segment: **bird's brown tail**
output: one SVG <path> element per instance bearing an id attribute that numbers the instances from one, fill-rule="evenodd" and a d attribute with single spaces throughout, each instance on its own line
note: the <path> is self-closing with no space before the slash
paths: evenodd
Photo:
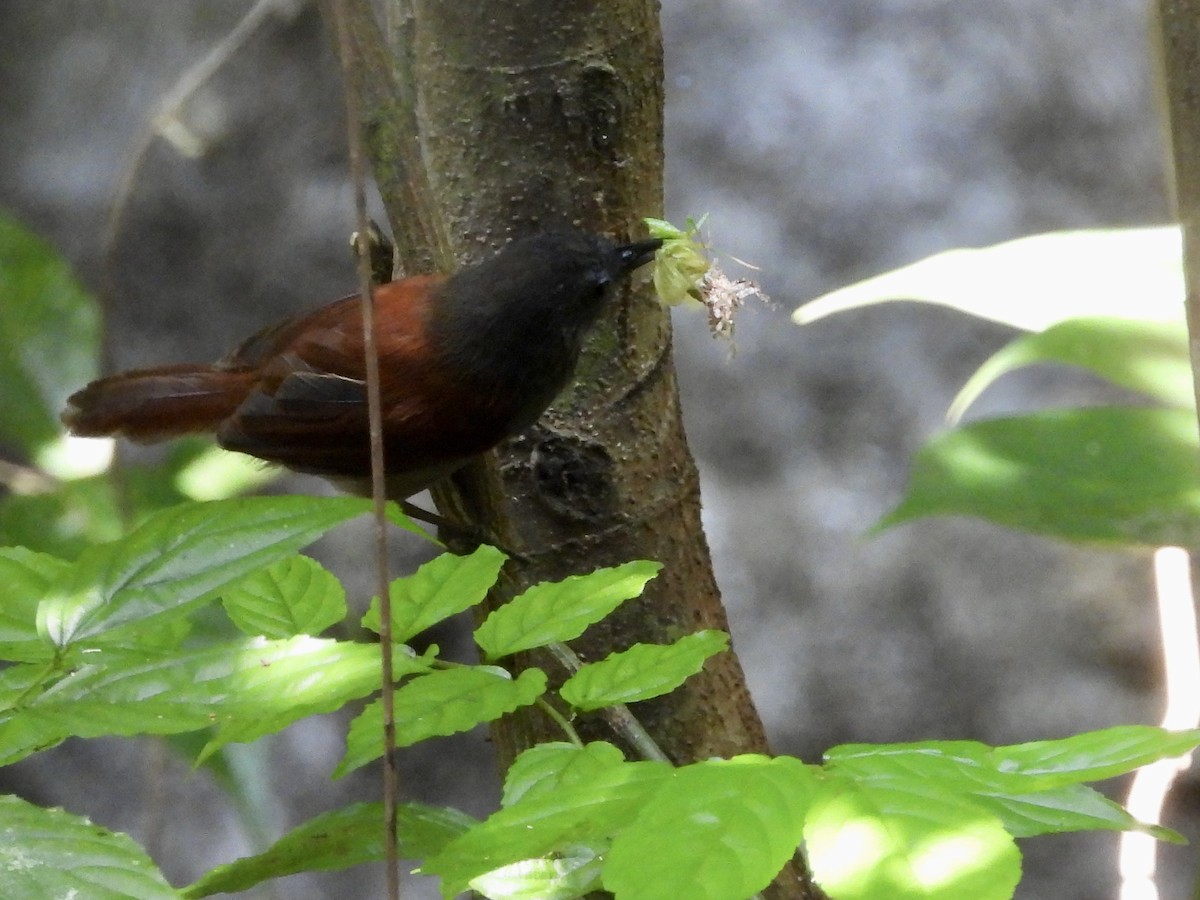
<path id="1" fill-rule="evenodd" d="M 70 397 L 61 421 L 76 435 L 89 437 L 122 435 L 136 442 L 147 443 L 168 439 L 190 433 L 211 432 L 241 404 L 253 386 L 255 378 L 253 371 L 223 371 L 205 366 L 179 365 L 127 372 L 94 381 Z"/>

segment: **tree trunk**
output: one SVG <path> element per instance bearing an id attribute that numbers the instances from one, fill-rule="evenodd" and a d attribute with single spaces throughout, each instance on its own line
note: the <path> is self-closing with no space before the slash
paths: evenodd
<path id="1" fill-rule="evenodd" d="M 1200 410 L 1200 54 L 1200 3 L 1195 0 L 1159 0 L 1158 9 L 1164 78 L 1163 82 L 1174 163 L 1168 170 L 1173 176 L 1176 213 L 1182 225 L 1184 270 L 1187 291 L 1186 312 L 1191 349 L 1194 387 Z"/>
<path id="2" fill-rule="evenodd" d="M 393 228 L 403 232 L 410 220 L 436 222 L 429 257 L 444 266 L 484 259 L 509 238 L 568 223 L 624 240 L 644 236 L 639 219 L 661 211 L 663 72 L 657 5 L 643 0 L 524 0 L 475 4 L 413 0 L 410 13 L 389 9 L 390 70 L 384 72 L 376 46 L 381 39 L 362 0 L 355 29 L 368 130 Z M 635 559 L 657 559 L 664 568 L 644 593 L 571 645 L 586 662 L 639 642 L 664 643 L 701 628 L 728 629 L 701 526 L 698 474 L 685 442 L 672 357 L 669 315 L 644 286 L 626 287 L 589 339 L 576 379 L 535 427 L 434 490 L 440 513 L 478 523 L 526 558 L 512 561 L 490 604 L 500 604 L 529 585 Z M 767 749 L 765 734 L 733 652 L 711 659 L 705 671 L 665 698 L 636 705 L 635 714 L 675 764 Z M 536 742 L 563 737 L 552 721 L 533 709 L 508 717 L 493 730 L 503 764 Z M 816 897 L 800 871 L 782 874 L 769 894 L 778 898 Z M 580 723 L 586 736 L 614 739 L 598 718 Z M 516 664 L 538 663 L 553 677 L 567 674 L 546 654 Z M 420 156 L 426 169 L 397 177 L 396 164 Z M 434 198 L 432 214 L 410 208 L 423 196 Z M 404 97 L 415 100 L 416 117 L 406 119 Z M 390 144 L 412 140 L 407 150 Z"/>

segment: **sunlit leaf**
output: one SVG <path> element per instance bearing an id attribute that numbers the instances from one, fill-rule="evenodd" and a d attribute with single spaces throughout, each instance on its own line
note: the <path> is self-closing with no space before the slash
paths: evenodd
<path id="1" fill-rule="evenodd" d="M 621 898 L 632 900 L 673 900 L 684 897 L 700 900 L 742 900 L 767 886 L 800 845 L 814 778 L 813 771 L 795 758 L 744 757 L 706 762 L 674 770 L 632 820 L 614 839 L 603 875 L 604 886 Z"/>
<path id="2" fill-rule="evenodd" d="M 1172 732 L 1148 726 L 1121 726 L 1055 740 L 1034 742 L 994 748 L 975 741 L 934 741 L 886 745 L 842 745 L 826 753 L 826 770 L 848 779 L 867 793 L 886 791 L 890 803 L 898 803 L 908 816 L 916 813 L 907 806 L 940 806 L 966 803 L 981 813 L 996 818 L 1013 837 L 1081 830 L 1138 830 L 1168 841 L 1179 837 L 1167 829 L 1138 822 L 1128 812 L 1082 783 L 1124 774 L 1156 760 L 1189 752 L 1200 742 L 1200 731 Z"/>
<path id="3" fill-rule="evenodd" d="M 209 501 L 227 499 L 260 487 L 278 478 L 282 472 L 280 468 L 264 465 L 262 461 L 248 455 L 226 451 L 220 447 L 213 445 L 207 447 L 174 474 L 175 484 L 180 493 L 195 501 Z"/>
<path id="4" fill-rule="evenodd" d="M 1067 231 L 1030 236 L 984 248 L 950 250 L 893 271 L 835 290 L 800 307 L 792 316 L 798 324 L 806 324 L 835 313 L 888 301 L 909 300 L 942 305 L 1028 331 L 1040 331 L 1060 321 L 1085 316 L 1110 316 L 1160 322 L 1180 322 L 1184 295 L 1180 233 L 1177 226 L 1147 228 Z"/>
<path id="5" fill-rule="evenodd" d="M 555 851 L 601 839 L 626 826 L 644 805 L 657 787 L 675 771 L 668 764 L 656 762 L 631 762 L 596 772 L 593 778 L 555 791 L 540 793 L 494 814 L 453 841 L 423 864 L 421 872 L 442 876 L 444 894 L 452 896 L 465 889 L 472 880 L 488 872 L 524 860 L 539 858 Z"/>
<path id="6" fill-rule="evenodd" d="M 44 603 L 39 613 L 39 631 L 58 646 L 98 635 L 122 625 L 166 614 L 185 612 L 248 573 L 295 552 L 341 522 L 366 510 L 368 502 L 354 498 L 283 497 L 245 498 L 202 504 L 186 504 L 158 512 L 127 536 L 111 544 L 89 547 L 57 588 L 59 594 Z"/>
<path id="7" fill-rule="evenodd" d="M 1127 319 L 1085 318 L 1059 323 L 1042 332 L 1023 336 L 1011 342 L 994 355 L 975 372 L 956 396 L 947 415 L 951 421 L 957 421 L 976 398 L 1001 375 L 1021 367 L 1037 363 L 1057 363 L 1083 368 L 1122 387 L 1141 392 L 1170 405 L 1190 409 L 1195 405 L 1186 329 L 1182 323 L 1139 322 Z"/>
<path id="8" fill-rule="evenodd" d="M 599 890 L 604 860 L 595 849 L 582 845 L 574 845 L 545 858 L 524 860 L 501 867 L 471 880 L 470 885 L 472 890 L 491 900 L 573 900 Z"/>
<path id="9" fill-rule="evenodd" d="M 298 554 L 280 560 L 244 578 L 222 596 L 222 602 L 231 619 L 246 634 L 278 638 L 289 637 L 302 634 L 316 635 L 346 616 L 345 592 L 337 578 L 313 559 Z"/>
<path id="10" fill-rule="evenodd" d="M 178 897 L 143 849 L 126 835 L 112 832 L 61 809 L 40 808 L 14 796 L 0 796 L 0 879 L 5 897 L 19 900 L 41 898 L 87 898 L 91 900 L 165 900 Z"/>
<path id="11" fill-rule="evenodd" d="M 1075 735 L 1060 739 L 997 747 L 994 756 L 1000 769 L 1034 779 L 1039 786 L 1051 787 L 1084 781 L 1096 781 L 1120 775 L 1163 758 L 1179 756 L 1192 751 L 1200 744 L 1200 729 L 1174 732 L 1154 726 L 1126 725 Z"/>
<path id="12" fill-rule="evenodd" d="M 0 764 L 6 764 L 69 736 L 92 737 L 107 735 L 168 734 L 215 727 L 219 730 L 201 758 L 228 741 L 251 741 L 307 716 L 331 711 L 377 690 L 380 682 L 379 651 L 375 645 L 301 637 L 282 641 L 247 639 L 200 648 L 176 649 L 156 655 L 112 650 L 84 654 L 85 662 L 55 684 L 26 698 L 19 708 L 0 714 Z M 397 653 L 394 664 L 397 676 L 428 671 L 429 662 L 408 653 Z"/>
<path id="13" fill-rule="evenodd" d="M 828 894 L 841 900 L 959 900 L 1009 900 L 1020 879 L 1020 852 L 997 818 L 952 796 L 928 796 L 918 781 L 875 784 L 828 776 L 803 825 L 804 840 L 814 878 Z"/>
<path id="14" fill-rule="evenodd" d="M 1181 410 L 1125 408 L 1095 408 L 1044 412 L 1024 416 L 976 422 L 935 437 L 916 454 L 908 490 L 898 507 L 881 520 L 880 529 L 929 515 L 963 515 L 983 518 L 1001 525 L 1070 540 L 1119 542 L 1128 544 L 1196 546 L 1200 541 L 1200 470 L 1195 463 L 1200 448 L 1194 414 Z"/>
<path id="15" fill-rule="evenodd" d="M 439 670 L 413 679 L 395 690 L 393 697 L 396 722 L 395 742 L 397 747 L 407 746 L 434 736 L 443 736 L 465 731 L 532 703 L 546 691 L 546 675 L 539 669 L 526 669 L 514 680 L 505 671 L 492 667 L 478 666 Z M 347 740 L 347 752 L 335 770 L 334 777 L 339 778 L 383 754 L 383 718 L 381 701 L 374 701 L 351 724 Z"/>

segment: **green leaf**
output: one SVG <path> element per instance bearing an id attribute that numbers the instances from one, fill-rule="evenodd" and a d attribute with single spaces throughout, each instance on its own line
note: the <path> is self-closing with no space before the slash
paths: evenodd
<path id="1" fill-rule="evenodd" d="M 31 661 L 48 660 L 54 657 L 54 649 L 41 638 L 37 630 L 37 614 L 39 605 L 49 587 L 70 564 L 55 557 L 34 552 L 21 547 L 0 547 L 0 584 L 4 585 L 0 598 L 0 659 L 11 661 Z"/>
<path id="2" fill-rule="evenodd" d="M 960 900 L 1009 900 L 1020 878 L 1020 852 L 997 818 L 972 805 L 940 792 L 930 797 L 919 780 L 876 783 L 845 779 L 827 774 L 804 823 L 804 840 L 814 878 L 825 891 L 839 900 Z"/>
<path id="3" fill-rule="evenodd" d="M 707 217 L 706 213 L 698 222 L 688 218 L 685 230 L 681 229 L 664 220 L 655 218 L 643 218 L 650 236 L 663 240 L 662 247 L 656 252 L 651 275 L 656 294 L 662 302 L 668 305 L 678 305 L 686 303 L 699 304 L 698 295 L 701 282 L 711 265 L 706 247 L 698 234 Z"/>
<path id="4" fill-rule="evenodd" d="M 69 664 L 70 660 L 63 660 L 61 669 L 51 665 L 47 665 L 46 661 L 10 664 L 0 668 L 0 712 L 0 723 L 4 720 L 9 709 L 17 705 L 23 697 L 39 691 L 59 677 Z"/>
<path id="5" fill-rule="evenodd" d="M 62 433 L 58 415 L 70 393 L 95 377 L 98 368 L 99 324 L 96 306 L 79 286 L 65 261 L 48 244 L 0 213 L 0 338 L 0 432 L 30 456 Z"/>
<path id="6" fill-rule="evenodd" d="M 644 761 L 627 763 L 597 772 L 593 778 L 555 791 L 541 792 L 494 814 L 426 860 L 420 871 L 443 877 L 443 895 L 450 897 L 465 889 L 473 879 L 510 864 L 602 840 L 626 826 L 642 808 L 658 786 L 675 771 L 666 763 Z"/>
<path id="7" fill-rule="evenodd" d="M 1137 544 L 1194 546 L 1200 531 L 1200 476 L 1194 463 L 1199 447 L 1194 414 L 1180 410 L 1117 408 L 1095 408 L 1050 412 L 973 423 L 934 438 L 916 454 L 909 489 L 902 502 L 875 527 L 881 529 L 927 515 L 971 515 L 1014 528 L 1075 541 L 1105 541 Z"/>
<path id="8" fill-rule="evenodd" d="M 246 634 L 280 638 L 303 634 L 316 635 L 346 616 L 345 592 L 337 578 L 313 559 L 298 554 L 280 560 L 242 579 L 223 595 L 222 602 L 232 621 Z"/>
<path id="9" fill-rule="evenodd" d="M 975 372 L 955 398 L 946 417 L 955 422 L 989 385 L 1002 375 L 1020 367 L 1038 363 L 1056 363 L 1084 368 L 1120 386 L 1146 394 L 1167 404 L 1186 409 L 1195 407 L 1186 329 L 1182 323 L 1139 322 L 1126 319 L 1104 318 L 1083 318 L 1059 323 L 1042 332 L 1019 337 L 1000 350 Z"/>
<path id="10" fill-rule="evenodd" d="M 1003 771 L 1019 774 L 1046 788 L 1087 781 L 1101 780 L 1123 774 L 1161 759 L 1179 756 L 1190 752 L 1200 745 L 1200 729 L 1175 732 L 1152 726 L 1128 725 L 1089 732 L 1058 740 L 1042 741 L 999 747 L 994 751 L 997 766 Z"/>
<path id="11" fill-rule="evenodd" d="M 112 832 L 60 809 L 43 809 L 14 796 L 0 796 L 0 866 L 4 896 L 13 900 L 76 897 L 91 900 L 159 900 L 180 896 L 167 882 L 144 851 L 126 835 Z"/>
<path id="12" fill-rule="evenodd" d="M 404 512 L 396 502 L 390 501 L 385 506 L 386 517 L 392 524 L 427 541 L 442 548 L 441 542 L 424 527 Z"/>
<path id="13" fill-rule="evenodd" d="M 621 766 L 625 761 L 620 749 L 606 742 L 592 742 L 583 747 L 564 742 L 548 742 L 533 746 L 523 752 L 516 758 L 506 774 L 501 805 L 507 807 L 523 799 L 534 799 L 577 784 L 585 784 L 600 774 Z"/>
<path id="14" fill-rule="evenodd" d="M 439 670 L 413 679 L 396 690 L 393 697 L 396 723 L 396 747 L 404 747 L 435 736 L 443 736 L 465 731 L 532 703 L 546 691 L 546 675 L 539 669 L 527 669 L 515 680 L 501 668 L 478 666 Z M 374 701 L 351 724 L 347 739 L 347 752 L 332 776 L 337 779 L 382 755 L 383 716 L 381 701 Z"/>
<path id="15" fill-rule="evenodd" d="M 180 494 L 189 499 L 199 501 L 211 501 L 227 499 L 260 488 L 278 478 L 282 471 L 279 467 L 264 466 L 261 461 L 245 454 L 228 451 L 216 445 L 206 445 L 185 463 L 179 466 L 173 477 L 174 485 Z"/>
<path id="16" fill-rule="evenodd" d="M 1156 760 L 1190 751 L 1200 740 L 1200 732 L 1168 732 L 1148 726 L 1123 726 L 1053 741 L 1045 741 L 995 748 L 974 741 L 950 741 L 887 745 L 843 745 L 826 753 L 827 770 L 871 790 L 882 788 L 918 794 L 929 804 L 968 802 L 981 812 L 995 816 L 1014 837 L 1079 830 L 1139 830 L 1170 841 L 1178 837 L 1168 829 L 1140 823 L 1116 804 L 1081 783 L 1119 775 Z"/>
<path id="17" fill-rule="evenodd" d="M 0 766 L 70 736 L 170 734 L 216 726 L 219 732 L 201 755 L 201 759 L 226 742 L 251 740 L 278 730 L 303 717 L 332 710 L 379 689 L 379 650 L 373 645 L 300 637 L 281 641 L 249 639 L 197 649 L 180 649 L 150 657 L 143 653 L 108 650 L 83 654 L 90 661 L 0 719 Z M 427 671 L 429 661 L 397 653 L 394 671 L 399 675 Z"/>
<path id="18" fill-rule="evenodd" d="M 624 601 L 639 596 L 647 583 L 661 569 L 661 564 L 649 561 L 633 561 L 616 567 L 599 569 L 587 575 L 573 576 L 559 582 L 547 582 L 534 585 L 502 607 L 492 612 L 474 634 L 475 639 L 488 658 L 493 659 L 556 642 L 566 642 L 579 636 L 590 625 L 605 617 Z"/>
<path id="19" fill-rule="evenodd" d="M 496 869 L 471 880 L 470 887 L 490 900 L 572 900 L 600 890 L 604 859 L 594 848 L 579 845 L 570 847 L 549 858 L 526 860 Z"/>
<path id="20" fill-rule="evenodd" d="M 385 859 L 384 811 L 381 803 L 361 803 L 317 816 L 290 832 L 262 853 L 214 868 L 180 893 L 188 899 L 247 890 L 266 880 L 302 872 L 339 870 L 363 863 Z M 407 802 L 396 809 L 400 857 L 421 858 L 436 852 L 476 822 L 471 817 L 454 810 Z"/>
<path id="21" fill-rule="evenodd" d="M 264 643 L 268 646 L 278 645 L 280 652 L 277 657 L 259 657 L 260 670 L 247 668 L 235 684 L 215 738 L 208 744 L 198 760 L 197 765 L 225 743 L 253 741 L 266 734 L 273 733 L 307 716 L 335 711 L 347 703 L 379 690 L 382 670 L 378 645 L 302 637 L 285 641 Z M 393 679 L 426 673 L 432 665 L 432 656 L 418 656 L 407 646 L 396 646 L 393 651 L 392 666 Z M 251 668 L 254 660 L 252 656 L 242 662 Z"/>
<path id="22" fill-rule="evenodd" d="M 123 540 L 87 549 L 39 613 L 39 631 L 57 646 L 95 637 L 119 626 L 148 620 L 158 616 L 187 612 L 245 575 L 297 551 L 336 525 L 367 510 L 368 502 L 355 498 L 320 498 L 297 496 L 234 499 L 202 504 L 185 504 L 155 513 Z"/>
<path id="23" fill-rule="evenodd" d="M 1173 830 L 1157 825 L 1140 822 L 1118 804 L 1086 785 L 1074 784 L 1027 794 L 995 794 L 973 797 L 973 802 L 996 815 L 1006 829 L 1014 838 L 1026 838 L 1045 834 L 1095 830 L 1112 831 L 1137 831 L 1170 843 L 1184 843 L 1184 839 Z"/>
<path id="24" fill-rule="evenodd" d="M 61 482 L 51 491 L 28 494 L 11 494 L 0 500 L 0 544 L 17 545 L 67 558 L 77 557 L 94 542 L 118 540 L 124 529 L 114 496 L 111 482 L 106 476 Z"/>
<path id="25" fill-rule="evenodd" d="M 670 692 L 702 669 L 705 661 L 728 647 L 729 639 L 726 633 L 714 630 L 704 630 L 683 637 L 669 645 L 636 644 L 627 650 L 613 653 L 601 661 L 585 665 L 562 685 L 560 696 L 577 710 L 588 711 L 612 705 L 650 699 Z"/>
<path id="26" fill-rule="evenodd" d="M 907 300 L 943 305 L 1025 330 L 1041 332 L 1055 323 L 1083 316 L 1109 316 L 1159 322 L 1179 322 L 1184 308 L 1181 239 L 1178 226 L 1148 228 L 1065 231 L 1026 237 L 980 249 L 955 249 L 831 292 L 797 309 L 792 320 L 805 325 L 830 314 L 888 301 Z"/>
<path id="27" fill-rule="evenodd" d="M 446 553 L 421 566 L 413 575 L 393 581 L 390 590 L 393 626 L 392 641 L 403 642 L 445 619 L 480 603 L 494 584 L 507 557 L 494 547 L 482 545 L 469 555 L 462 556 Z M 379 600 L 375 597 L 362 620 L 363 627 L 378 633 L 380 623 Z"/>
<path id="28" fill-rule="evenodd" d="M 644 804 L 631 824 L 615 837 L 603 875 L 603 885 L 624 900 L 742 900 L 767 886 L 800 845 L 814 778 L 811 769 L 795 759 L 745 756 L 727 760 L 711 760 L 675 770 Z"/>

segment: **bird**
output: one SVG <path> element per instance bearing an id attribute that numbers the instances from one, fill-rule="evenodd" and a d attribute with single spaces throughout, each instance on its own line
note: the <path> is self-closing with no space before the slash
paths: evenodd
<path id="1" fill-rule="evenodd" d="M 574 228 L 542 231 L 508 244 L 492 257 L 451 274 L 420 274 L 379 285 L 374 292 L 387 496 L 400 502 L 447 476 L 536 421 L 568 383 L 576 367 L 584 338 L 623 279 L 653 258 L 663 242 L 655 238 L 621 245 L 601 235 Z M 366 374 L 361 299 L 357 293 L 262 329 L 212 365 L 179 364 L 131 370 L 95 380 L 69 397 L 61 419 L 74 436 L 121 436 L 139 443 L 152 443 L 190 434 L 213 434 L 219 446 L 297 471 L 322 476 L 350 494 L 370 495 L 370 462 Z"/>

